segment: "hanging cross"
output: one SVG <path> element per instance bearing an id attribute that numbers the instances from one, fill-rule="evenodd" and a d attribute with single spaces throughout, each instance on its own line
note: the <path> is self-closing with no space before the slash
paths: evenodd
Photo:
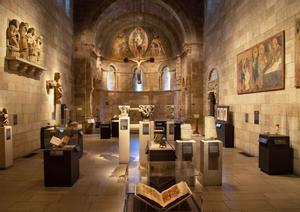
<path id="1" fill-rule="evenodd" d="M 124 58 L 124 62 L 126 63 L 130 61 L 131 61 L 137 64 L 136 73 L 137 79 L 137 83 L 139 84 L 143 83 L 141 81 L 141 64 L 145 62 L 149 62 L 153 63 L 154 62 L 154 58 L 153 57 L 149 58 L 148 59 L 144 58 L 141 57 L 142 53 L 142 48 L 140 43 L 137 47 L 138 53 L 137 52 L 137 57 L 135 58 Z"/>

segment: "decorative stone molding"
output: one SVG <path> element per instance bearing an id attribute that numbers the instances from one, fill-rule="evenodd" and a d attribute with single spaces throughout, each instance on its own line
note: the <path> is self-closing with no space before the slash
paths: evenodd
<path id="1" fill-rule="evenodd" d="M 38 65 L 21 58 L 17 57 L 10 56 L 6 56 L 5 59 L 7 62 L 7 71 L 10 72 L 15 73 L 19 75 L 37 79 L 39 79 L 41 75 L 44 71 L 46 71 L 44 67 Z"/>

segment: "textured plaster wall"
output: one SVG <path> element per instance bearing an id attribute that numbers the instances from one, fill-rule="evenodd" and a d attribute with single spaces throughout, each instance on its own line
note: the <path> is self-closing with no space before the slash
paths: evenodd
<path id="1" fill-rule="evenodd" d="M 15 158 L 23 156 L 40 147 L 40 137 L 39 139 L 40 128 L 49 122 L 53 123 L 52 118 L 52 113 L 54 109 L 53 100 L 53 89 L 48 96 L 46 90 L 46 80 L 53 79 L 55 72 L 60 72 L 62 76 L 61 81 L 64 91 L 62 102 L 70 106 L 72 99 L 72 85 L 73 77 L 71 73 L 72 35 L 73 34 L 72 21 L 72 10 L 71 17 L 66 17 L 64 5 L 59 6 L 59 3 L 64 1 L 45 0 L 41 1 L 35 0 L 4 0 L 0 2 L 0 104 L 0 108 L 7 107 L 11 125 L 13 114 L 17 114 L 18 120 L 17 125 L 13 125 L 13 149 Z M 42 35 L 44 39 L 43 54 L 43 65 L 46 69 L 39 80 L 34 79 L 9 73 L 5 71 L 6 39 L 6 30 L 9 19 L 15 19 L 29 23 L 29 25 L 35 28 L 37 34 Z"/>
<path id="2" fill-rule="evenodd" d="M 205 71 L 204 79 L 207 80 L 209 71 L 216 67 L 219 77 L 219 105 L 229 105 L 230 109 L 233 113 L 233 121 L 235 128 L 235 146 L 253 155 L 258 155 L 258 134 L 267 131 L 274 133 L 276 124 L 280 124 L 280 133 L 285 134 L 290 136 L 291 144 L 294 149 L 294 168 L 295 172 L 300 173 L 300 123 L 299 119 L 300 105 L 300 89 L 295 89 L 295 23 L 296 19 L 300 18 L 300 1 L 296 0 L 282 1 L 284 0 L 254 0 L 248 1 L 225 0 L 221 1 L 213 1 L 212 11 L 211 15 L 206 14 L 206 18 L 204 30 L 204 49 Z M 285 31 L 285 90 L 240 95 L 237 95 L 237 54 L 283 30 Z M 203 96 L 204 102 L 204 115 L 208 114 L 207 86 L 207 82 L 203 81 L 204 92 Z M 254 124 L 254 111 L 258 110 L 260 114 L 260 121 L 259 125 Z M 249 122 L 245 123 L 245 114 L 249 113 Z"/>

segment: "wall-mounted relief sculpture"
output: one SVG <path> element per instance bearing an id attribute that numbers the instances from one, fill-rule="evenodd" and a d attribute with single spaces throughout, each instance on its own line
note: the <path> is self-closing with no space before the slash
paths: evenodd
<path id="1" fill-rule="evenodd" d="M 46 83 L 46 87 L 48 95 L 50 93 L 50 89 L 54 89 L 54 104 L 62 104 L 61 99 L 63 95 L 63 91 L 62 86 L 60 82 L 60 80 L 61 76 L 59 72 L 56 72 L 54 75 L 54 80 L 47 80 Z"/>
<path id="2" fill-rule="evenodd" d="M 6 108 L 3 108 L 1 112 L 0 110 L 0 127 L 7 126 L 9 123 L 8 117 L 8 113 Z"/>
<path id="3" fill-rule="evenodd" d="M 296 38 L 295 51 L 295 83 L 297 88 L 300 88 L 300 18 L 296 23 L 296 35 L 295 40 Z"/>
<path id="4" fill-rule="evenodd" d="M 8 27 L 6 31 L 6 40 L 7 46 L 6 55 L 7 67 L 7 71 L 19 74 L 25 76 L 35 78 L 39 78 L 43 71 L 45 71 L 45 68 L 41 66 L 42 56 L 43 37 L 39 35 L 36 35 L 34 27 L 29 27 L 29 24 L 24 22 L 19 23 L 19 21 L 15 19 L 11 19 L 13 20 L 9 20 Z"/>
<path id="5" fill-rule="evenodd" d="M 279 33 L 252 47 L 237 55 L 237 90 L 238 94 L 243 94 L 248 93 L 268 91 L 284 89 L 284 76 L 285 72 L 284 49 L 284 31 Z"/>

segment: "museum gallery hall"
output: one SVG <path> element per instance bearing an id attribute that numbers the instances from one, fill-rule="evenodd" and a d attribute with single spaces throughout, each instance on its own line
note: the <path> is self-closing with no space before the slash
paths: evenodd
<path id="1" fill-rule="evenodd" d="M 300 212 L 300 0 L 0 0 L 0 212 L 152 212 L 156 211 L 197 212 Z"/>

